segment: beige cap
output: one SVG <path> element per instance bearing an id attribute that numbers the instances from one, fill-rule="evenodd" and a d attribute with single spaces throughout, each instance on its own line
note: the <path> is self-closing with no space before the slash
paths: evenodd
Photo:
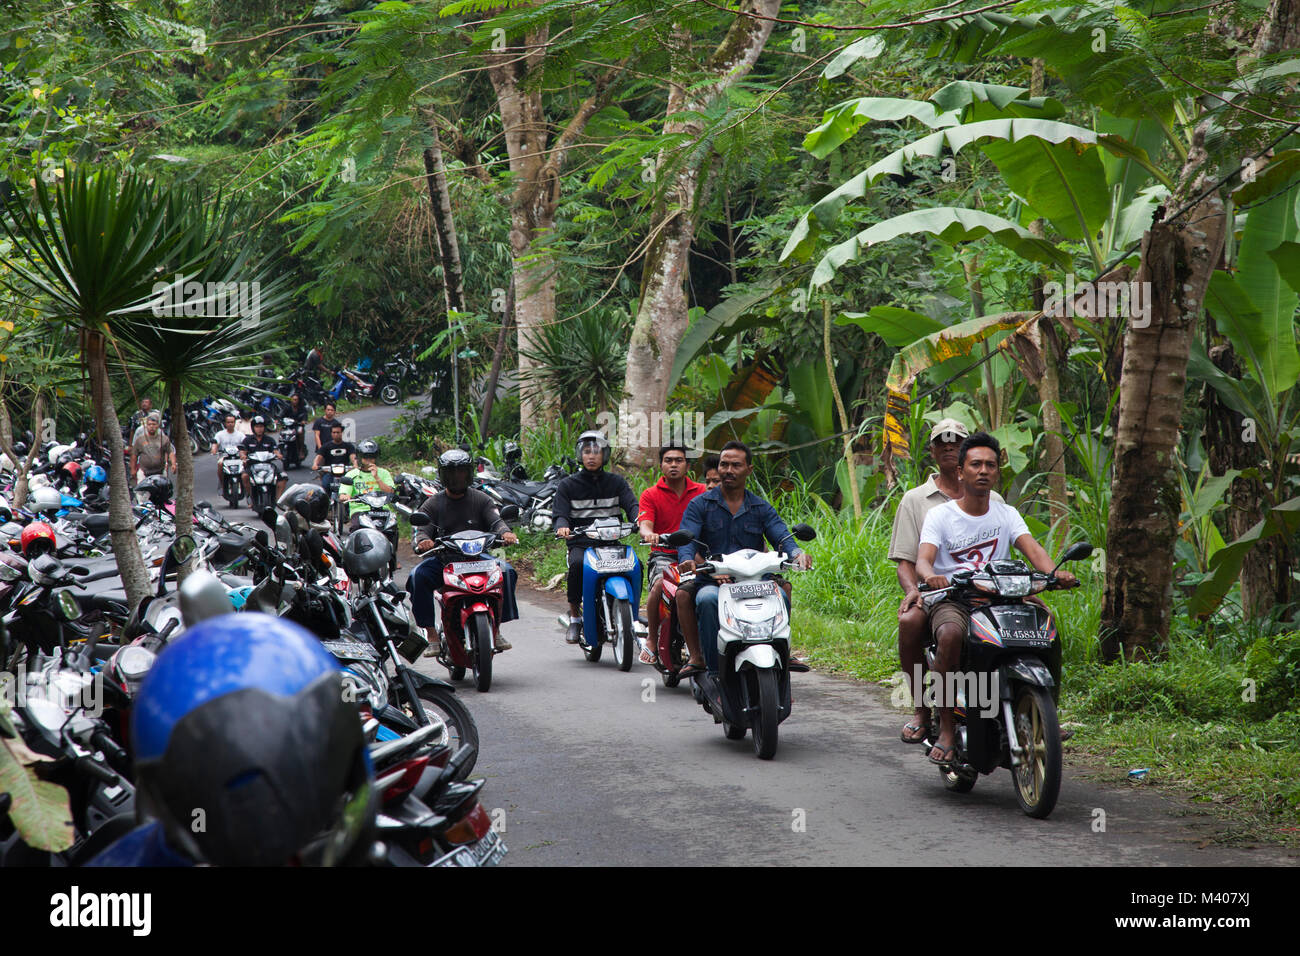
<path id="1" fill-rule="evenodd" d="M 941 435 L 948 434 L 956 434 L 958 438 L 963 439 L 969 436 L 969 431 L 966 425 L 955 419 L 951 418 L 945 418 L 938 422 L 932 429 L 929 440 L 934 441 L 939 439 Z"/>

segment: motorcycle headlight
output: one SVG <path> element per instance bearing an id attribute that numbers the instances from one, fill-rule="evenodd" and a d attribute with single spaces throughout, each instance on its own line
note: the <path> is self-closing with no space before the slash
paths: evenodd
<path id="1" fill-rule="evenodd" d="M 1029 575 L 999 575 L 996 579 L 999 593 L 1004 596 L 1023 596 L 1030 593 L 1030 585 L 1031 579 Z"/>
<path id="2" fill-rule="evenodd" d="M 754 622 L 737 622 L 736 630 L 744 640 L 769 640 L 775 631 L 779 615 L 764 621 Z"/>
<path id="3" fill-rule="evenodd" d="M 491 587 L 499 583 L 502 577 L 502 571 L 500 566 L 496 564 L 489 572 L 486 586 Z"/>

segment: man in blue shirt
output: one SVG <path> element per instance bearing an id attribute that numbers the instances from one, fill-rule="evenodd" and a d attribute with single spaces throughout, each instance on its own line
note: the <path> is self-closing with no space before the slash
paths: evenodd
<path id="1" fill-rule="evenodd" d="M 709 554 L 726 554 L 746 549 L 765 550 L 764 539 L 775 549 L 785 551 L 801 570 L 811 567 L 810 557 L 804 552 L 770 503 L 745 488 L 752 466 L 750 450 L 743 442 L 732 441 L 723 446 L 718 467 L 721 485 L 694 498 L 687 507 L 679 529 L 704 543 Z M 678 615 L 694 613 L 698 622 L 699 640 L 689 647 L 690 661 L 680 674 L 686 678 L 707 669 L 710 674 L 717 673 L 718 584 L 730 582 L 730 577 L 720 576 L 716 578 L 701 578 L 695 590 L 693 608 L 687 600 L 678 603 Z M 683 574 L 693 571 L 697 545 L 692 541 L 678 549 L 679 569 Z M 789 663 L 791 671 L 807 671 L 808 667 L 791 656 Z M 783 583 L 787 604 L 789 600 L 788 584 Z M 684 637 L 690 632 L 684 627 Z"/>

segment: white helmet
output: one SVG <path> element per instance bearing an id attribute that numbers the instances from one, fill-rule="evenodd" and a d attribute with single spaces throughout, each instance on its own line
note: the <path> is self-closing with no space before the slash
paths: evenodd
<path id="1" fill-rule="evenodd" d="M 31 509 L 43 514 L 52 514 L 62 509 L 62 494 L 52 487 L 43 487 L 34 491 L 29 500 Z"/>
<path id="2" fill-rule="evenodd" d="M 60 456 L 75 446 L 64 444 L 59 444 L 51 447 L 48 453 L 48 460 L 49 464 L 53 465 L 57 463 Z"/>
<path id="3" fill-rule="evenodd" d="M 576 441 L 576 456 L 581 465 L 583 451 L 589 448 L 599 448 L 602 453 L 602 467 L 608 465 L 610 454 L 610 445 L 608 439 L 598 430 L 588 430 L 581 434 Z"/>

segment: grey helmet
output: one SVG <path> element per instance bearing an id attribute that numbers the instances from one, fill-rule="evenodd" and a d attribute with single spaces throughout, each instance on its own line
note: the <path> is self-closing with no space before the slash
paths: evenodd
<path id="1" fill-rule="evenodd" d="M 368 457 L 378 459 L 380 452 L 379 444 L 373 439 L 366 439 L 357 444 L 357 453 L 358 457 Z"/>
<path id="2" fill-rule="evenodd" d="M 58 511 L 62 508 L 62 495 L 58 490 L 47 486 L 35 490 L 29 500 L 31 509 L 41 514 L 51 515 Z"/>
<path id="3" fill-rule="evenodd" d="M 599 448 L 602 453 L 602 467 L 607 466 L 610 458 L 610 445 L 608 440 L 599 430 L 587 430 L 579 436 L 576 443 L 576 456 L 581 466 L 584 450 L 593 447 Z"/>
<path id="4" fill-rule="evenodd" d="M 355 580 L 380 576 L 387 570 L 392 554 L 391 545 L 386 536 L 375 529 L 362 527 L 348 535 L 343 550 L 343 565 L 349 577 Z"/>

